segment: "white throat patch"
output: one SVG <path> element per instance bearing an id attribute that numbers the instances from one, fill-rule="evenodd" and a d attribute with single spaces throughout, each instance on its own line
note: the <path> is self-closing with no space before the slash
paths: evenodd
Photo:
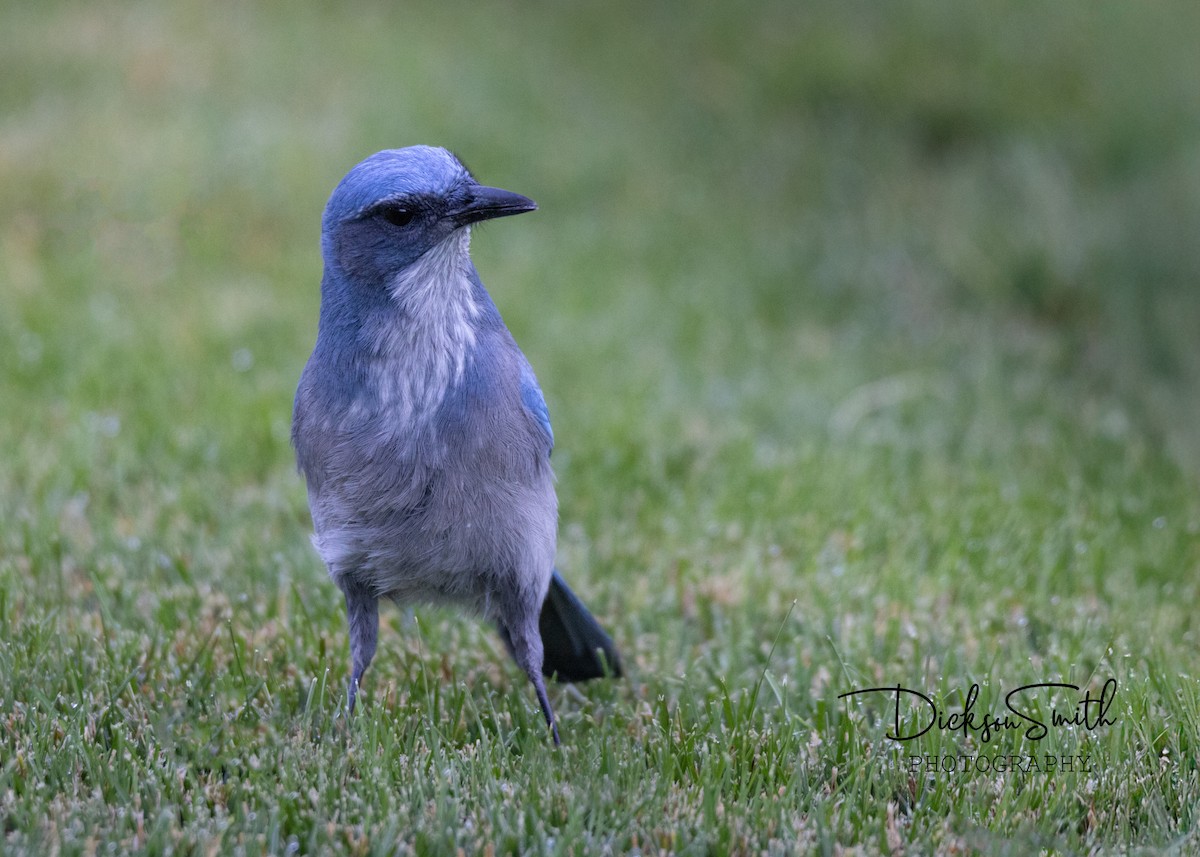
<path id="1" fill-rule="evenodd" d="M 481 312 L 473 296 L 469 275 L 469 228 L 461 228 L 419 258 L 388 284 L 388 290 L 400 310 L 394 322 L 373 333 L 378 372 L 374 373 L 379 404 L 395 413 L 399 424 L 427 418 L 441 401 L 447 389 L 462 377 L 468 352 L 475 344 L 475 335 L 472 323 Z"/>

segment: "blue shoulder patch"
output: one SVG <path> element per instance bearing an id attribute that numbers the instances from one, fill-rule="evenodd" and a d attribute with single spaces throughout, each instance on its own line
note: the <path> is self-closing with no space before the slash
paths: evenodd
<path id="1" fill-rule="evenodd" d="M 542 430 L 548 443 L 549 449 L 553 449 L 554 441 L 548 409 L 541 390 L 532 369 L 526 360 L 522 360 L 520 382 L 520 389 L 522 402 L 526 410 Z"/>

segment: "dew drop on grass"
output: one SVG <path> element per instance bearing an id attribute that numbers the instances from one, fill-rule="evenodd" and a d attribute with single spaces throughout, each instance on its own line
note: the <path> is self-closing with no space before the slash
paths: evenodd
<path id="1" fill-rule="evenodd" d="M 254 357 L 252 352 L 247 348 L 239 348 L 231 353 L 231 364 L 234 371 L 241 373 L 249 371 L 254 366 Z"/>
<path id="2" fill-rule="evenodd" d="M 31 331 L 22 331 L 18 338 L 17 352 L 20 363 L 25 366 L 33 366 L 41 362 L 44 351 L 44 347 L 41 337 Z"/>
<path id="3" fill-rule="evenodd" d="M 87 414 L 86 421 L 87 429 L 93 433 L 108 438 L 116 437 L 119 433 L 121 428 L 120 416 L 113 414 L 103 414 L 92 412 Z"/>

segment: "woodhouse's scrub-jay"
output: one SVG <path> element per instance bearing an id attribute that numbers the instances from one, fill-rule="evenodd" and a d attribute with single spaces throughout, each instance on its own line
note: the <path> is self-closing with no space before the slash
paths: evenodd
<path id="1" fill-rule="evenodd" d="M 617 654 L 611 640 L 555 570 L 557 504 L 550 461 L 553 439 L 546 403 L 533 372 L 479 278 L 468 252 L 471 223 L 535 210 L 535 203 L 522 195 L 480 185 L 454 155 L 443 149 L 420 146 L 379 152 L 354 167 L 335 188 L 323 214 L 321 244 L 324 267 L 317 341 L 296 390 L 292 437 L 299 468 L 306 480 L 317 549 L 346 599 L 352 665 L 347 706 L 353 711 L 359 684 L 376 650 L 379 600 L 456 603 L 496 621 L 505 644 L 532 683 L 555 744 L 560 739 L 542 675 L 573 681 L 621 673 Z"/>

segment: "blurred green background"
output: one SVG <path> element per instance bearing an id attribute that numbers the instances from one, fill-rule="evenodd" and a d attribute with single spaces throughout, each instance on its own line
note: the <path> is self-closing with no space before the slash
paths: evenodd
<path id="1" fill-rule="evenodd" d="M 349 166 L 375 149 L 424 142 L 451 146 L 486 180 L 514 186 L 540 200 L 542 215 L 479 235 L 476 254 L 511 325 L 543 370 L 563 437 L 638 434 L 643 409 L 677 398 L 676 414 L 792 440 L 825 426 L 839 399 L 880 374 L 931 373 L 967 397 L 996 366 L 1015 380 L 1027 366 L 1042 386 L 1066 383 L 1098 407 L 1087 429 L 1133 425 L 1194 466 L 1197 372 L 1200 75 L 1193 4 L 1136 9 L 1117 4 L 991 5 L 929 4 L 778 3 L 686 14 L 663 4 L 553 8 L 509 4 L 319 7 L 170 4 L 9 5 L 4 11 L 2 160 L 7 383 L 63 403 L 127 412 L 144 384 L 170 384 L 181 420 L 240 435 L 236 445 L 263 444 L 260 467 L 285 456 L 279 431 L 248 436 L 227 389 L 255 385 L 275 413 L 309 343 L 315 318 L 318 214 L 330 188 Z M 196 372 L 217 347 L 240 359 Z M 741 400 L 770 390 L 768 414 Z"/>
<path id="2" fill-rule="evenodd" d="M 1194 672 L 1200 525 L 1200 4 L 1180 2 L 771 2 L 687 7 L 663 3 L 9 3 L 0 4 L 0 604 L 9 654 L 0 705 L 55 708 L 72 662 L 88 663 L 92 631 L 130 641 L 131 668 L 171 685 L 174 659 L 227 671 L 240 644 L 295 665 L 283 678 L 264 665 L 262 682 L 298 682 L 328 667 L 340 687 L 345 643 L 336 593 L 307 544 L 307 508 L 288 444 L 291 397 L 317 328 L 320 211 L 335 182 L 375 150 L 425 142 L 454 149 L 482 180 L 536 198 L 538 213 L 475 230 L 475 264 L 541 379 L 556 427 L 563 568 L 607 620 L 642 676 L 615 710 L 685 703 L 689 670 L 747 688 L 762 672 L 775 628 L 789 630 L 769 664 L 804 688 L 819 671 L 920 672 L 895 635 L 913 627 L 956 687 L 985 671 L 1037 681 L 1128 640 L 1136 677 Z M 1100 820 L 1080 834 L 1112 843 L 1162 840 L 1191 792 L 1160 796 L 1159 813 L 1134 831 L 1128 769 L 1116 762 Z M 488 631 L 438 613 L 420 652 L 398 626 L 373 670 L 378 698 L 398 681 L 397 657 L 445 663 L 461 635 L 476 646 Z M 836 842 L 886 826 L 885 801 L 865 797 L 852 814 L 824 816 Z M 704 839 L 700 790 L 664 823 L 687 841 L 750 848 L 758 839 Z M 32 829 L 42 795 L 18 788 L 1 800 L 12 832 Z M 527 704 L 511 678 L 485 671 L 503 707 Z M 257 714 L 284 731 L 296 712 L 266 695 Z M 952 819 L 973 814 L 970 792 L 939 795 Z M 503 653 L 488 649 L 456 668 L 497 671 Z M 940 828 L 913 822 L 914 841 L 941 848 Z M 320 813 L 290 829 L 317 849 Z M 10 724 L 9 751 L 47 739 Z M 800 746 L 817 726 L 812 710 L 798 706 Z M 815 764 L 847 771 L 844 745 Z M 86 787 L 47 777 L 46 795 Z M 228 627 L 196 651 L 201 628 Z M 210 676 L 215 699 L 234 691 Z"/>

